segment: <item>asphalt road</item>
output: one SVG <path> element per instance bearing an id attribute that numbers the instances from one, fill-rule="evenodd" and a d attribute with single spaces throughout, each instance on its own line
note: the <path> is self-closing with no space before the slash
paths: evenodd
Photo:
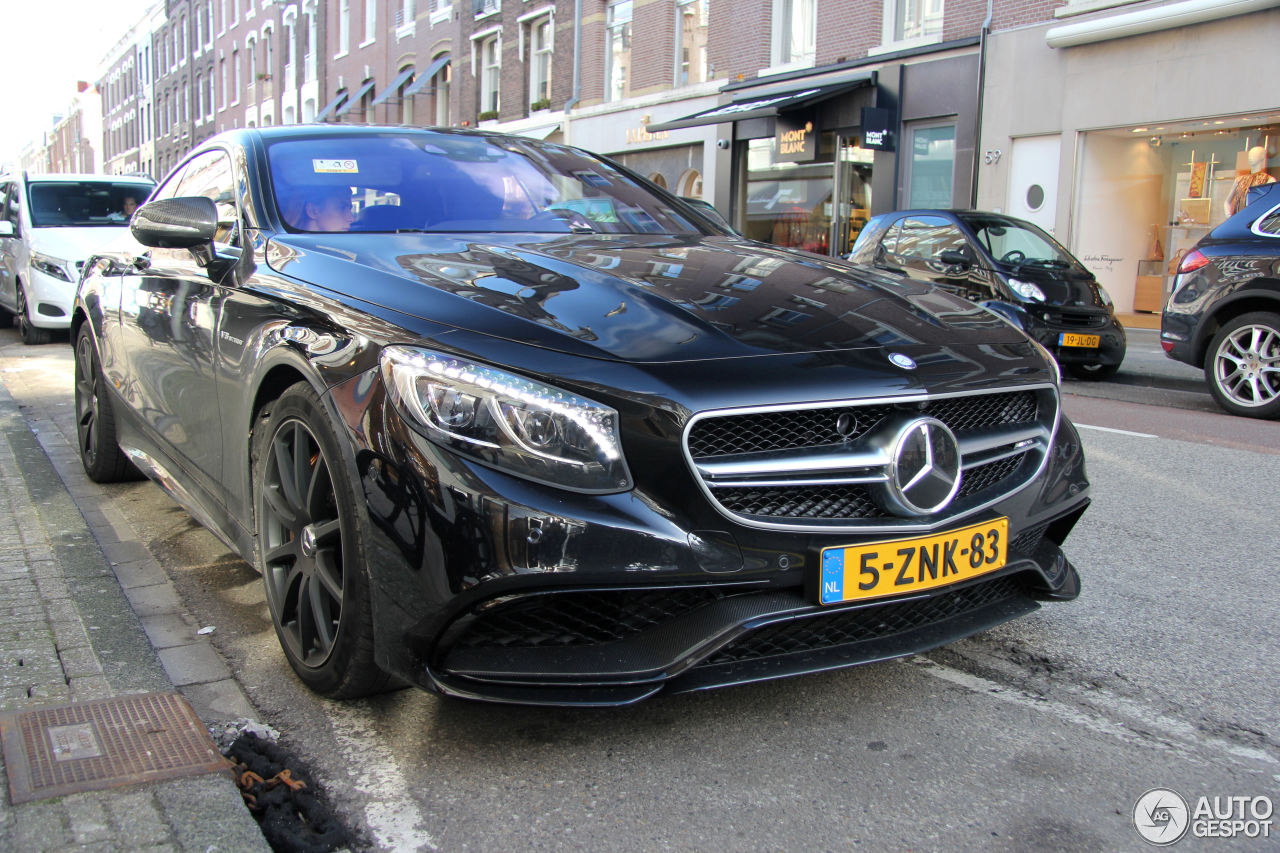
<path id="1" fill-rule="evenodd" d="M 1153 787 L 1170 787 L 1188 798 L 1265 795 L 1280 801 L 1280 608 L 1275 607 L 1275 554 L 1280 548 L 1280 424 L 1232 418 L 1208 406 L 1156 404 L 1146 393 L 1172 393 L 1152 385 L 1067 382 L 1064 410 L 1082 426 L 1095 502 L 1065 545 L 1084 580 L 1076 602 L 1049 604 L 1028 617 L 921 657 L 843 672 L 655 700 L 617 711 L 533 710 L 450 701 L 412 689 L 350 704 L 318 700 L 298 685 L 276 645 L 257 576 L 148 482 L 113 486 L 120 506 L 171 575 L 186 605 L 211 635 L 266 721 L 318 771 L 335 806 L 362 832 L 368 849 L 511 850 L 1136 850 L 1145 846 L 1131 823 L 1135 800 Z M 69 347 L 25 348 L 0 331 L 0 373 L 22 405 L 65 423 L 70 416 Z M 1276 849 L 1276 839 L 1186 840 L 1178 849 Z"/>

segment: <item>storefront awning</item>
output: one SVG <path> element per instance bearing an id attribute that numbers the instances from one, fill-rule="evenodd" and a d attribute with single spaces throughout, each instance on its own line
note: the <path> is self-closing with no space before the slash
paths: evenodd
<path id="1" fill-rule="evenodd" d="M 346 102 L 338 108 L 334 114 L 336 116 L 341 116 L 346 114 L 352 110 L 370 90 L 374 88 L 375 82 L 372 78 L 363 82 L 360 87 L 356 90 Z"/>
<path id="2" fill-rule="evenodd" d="M 314 116 L 314 121 L 319 122 L 323 121 L 334 114 L 334 110 L 346 100 L 348 96 L 348 92 L 342 91 L 319 112 Z"/>
<path id="3" fill-rule="evenodd" d="M 383 91 L 377 95 L 371 103 L 374 107 L 392 98 L 411 75 L 415 72 L 412 66 L 401 71 Z"/>
<path id="4" fill-rule="evenodd" d="M 858 87 L 872 85 L 875 80 L 875 71 L 859 71 L 834 77 L 830 75 L 821 75 L 735 91 L 731 103 L 718 106 L 676 120 L 651 124 L 645 128 L 650 132 L 665 131 L 689 127 L 764 117 L 775 117 L 783 112 L 817 103 Z"/>
<path id="5" fill-rule="evenodd" d="M 451 62 L 451 54 L 444 54 L 432 62 L 414 81 L 405 91 L 403 97 L 407 98 L 415 95 L 428 86 L 439 71 Z"/>
<path id="6" fill-rule="evenodd" d="M 561 125 L 558 123 L 552 125 L 515 131 L 515 135 L 538 140 L 545 140 L 550 136 L 560 130 Z"/>

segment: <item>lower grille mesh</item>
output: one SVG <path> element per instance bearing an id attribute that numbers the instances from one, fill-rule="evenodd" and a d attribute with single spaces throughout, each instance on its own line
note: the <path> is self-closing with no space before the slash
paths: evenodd
<path id="1" fill-rule="evenodd" d="M 813 651 L 845 644 L 884 638 L 958 616 L 1019 594 L 1022 586 L 1013 578 L 999 578 L 927 598 L 866 608 L 837 611 L 794 621 L 774 624 L 752 631 L 698 665 L 705 666 L 740 662 L 797 652 Z"/>
<path id="2" fill-rule="evenodd" d="M 578 592 L 533 596 L 481 613 L 456 644 L 464 648 L 577 646 L 611 642 L 647 630 L 727 595 L 726 590 L 710 587 L 691 588 Z"/>

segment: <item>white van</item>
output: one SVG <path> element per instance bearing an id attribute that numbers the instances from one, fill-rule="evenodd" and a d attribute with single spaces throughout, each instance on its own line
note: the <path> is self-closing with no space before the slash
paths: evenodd
<path id="1" fill-rule="evenodd" d="M 133 209 L 143 203 L 155 185 L 149 178 L 82 174 L 29 174 L 25 172 L 0 177 L 0 320 L 16 314 L 25 344 L 47 343 L 53 330 L 69 328 L 71 308 L 85 258 L 114 240 L 128 225 Z"/>

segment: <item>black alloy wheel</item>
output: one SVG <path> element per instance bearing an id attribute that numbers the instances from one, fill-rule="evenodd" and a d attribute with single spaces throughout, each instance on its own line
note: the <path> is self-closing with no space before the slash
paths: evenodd
<path id="1" fill-rule="evenodd" d="M 1207 382 L 1213 395 L 1220 406 L 1232 414 L 1263 419 L 1280 417 L 1280 315 L 1268 312 L 1250 312 L 1227 322 L 1215 335 L 1207 351 L 1204 369 Z"/>
<path id="2" fill-rule="evenodd" d="M 35 326 L 30 320 L 29 313 L 29 308 L 26 297 L 25 286 L 19 283 L 17 291 L 17 316 L 22 340 L 25 345 L 42 345 L 50 342 L 52 335 L 50 330 Z"/>
<path id="3" fill-rule="evenodd" d="M 253 435 L 255 504 L 258 541 L 258 567 L 263 576 L 267 601 L 278 638 L 293 669 L 312 690 L 331 698 L 349 698 L 383 690 L 388 680 L 374 662 L 367 570 L 361 563 L 352 482 L 346 471 L 327 414 L 313 389 L 304 382 L 287 389 L 258 423 Z"/>
<path id="4" fill-rule="evenodd" d="M 1100 363 L 1075 362 L 1064 365 L 1074 378 L 1086 381 L 1100 381 L 1107 380 L 1115 376 L 1121 364 L 1104 365 Z"/>
<path id="5" fill-rule="evenodd" d="M 106 483 L 136 478 L 137 471 L 118 445 L 114 413 L 99 364 L 91 330 L 87 323 L 82 325 L 76 338 L 74 358 L 74 394 L 79 455 L 86 473 L 93 482 Z"/>

